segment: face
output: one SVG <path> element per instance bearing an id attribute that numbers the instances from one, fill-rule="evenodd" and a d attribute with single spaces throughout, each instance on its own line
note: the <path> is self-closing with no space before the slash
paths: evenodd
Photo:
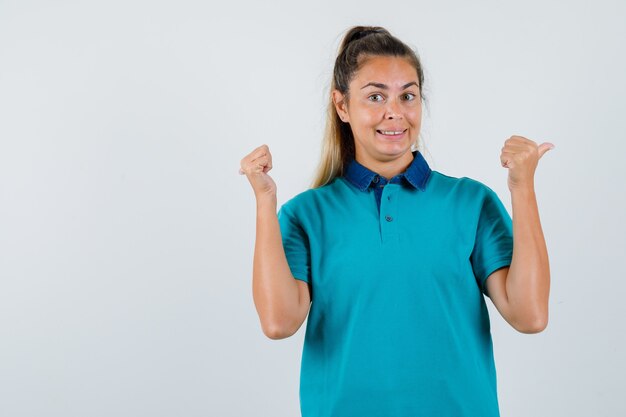
<path id="1" fill-rule="evenodd" d="M 345 97 L 337 90 L 333 90 L 333 98 L 338 114 L 343 121 L 349 123 L 355 139 L 355 151 L 357 161 L 366 164 L 386 162 L 400 158 L 412 161 L 411 146 L 418 139 L 421 123 L 421 101 L 416 69 L 406 59 L 398 57 L 376 56 L 369 59 L 356 74 L 349 85 L 349 98 L 346 103 Z"/>

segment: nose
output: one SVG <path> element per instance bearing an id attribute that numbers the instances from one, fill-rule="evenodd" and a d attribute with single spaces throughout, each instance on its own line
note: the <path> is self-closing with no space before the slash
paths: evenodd
<path id="1" fill-rule="evenodd" d="M 401 112 L 395 100 L 389 100 L 386 109 L 385 119 L 394 119 L 401 118 Z"/>

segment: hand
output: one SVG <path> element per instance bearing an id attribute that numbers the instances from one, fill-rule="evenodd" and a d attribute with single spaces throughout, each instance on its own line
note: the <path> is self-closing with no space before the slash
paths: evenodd
<path id="1" fill-rule="evenodd" d="M 534 189 L 534 174 L 539 160 L 548 150 L 552 149 L 556 146 L 549 142 L 545 142 L 540 145 L 529 139 L 519 136 L 514 135 L 505 141 L 500 158 L 502 166 L 509 169 L 508 176 L 508 186 L 510 191 L 517 188 L 529 187 Z"/>
<path id="2" fill-rule="evenodd" d="M 240 175 L 246 175 L 253 188 L 257 200 L 267 196 L 276 198 L 276 185 L 272 178 L 266 173 L 272 169 L 272 158 L 268 146 L 264 144 L 255 149 L 249 154 L 244 157 L 240 162 L 241 166 L 239 170 Z"/>

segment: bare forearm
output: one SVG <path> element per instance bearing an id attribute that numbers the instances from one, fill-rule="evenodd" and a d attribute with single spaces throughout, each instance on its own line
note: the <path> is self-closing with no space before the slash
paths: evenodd
<path id="1" fill-rule="evenodd" d="M 514 246 L 512 262 L 510 266 L 506 282 L 506 290 L 510 307 L 517 323 L 522 327 L 543 329 L 547 325 L 550 282 L 550 270 L 547 249 L 541 226 L 535 192 L 533 186 L 523 188 L 513 189 L 511 193 L 512 201 Z"/>
<path id="2" fill-rule="evenodd" d="M 284 250 L 276 210 L 277 206 L 275 197 L 257 201 L 256 234 L 253 268 L 253 297 L 265 334 L 271 337 L 279 337 L 292 327 L 292 321 L 298 309 L 298 289 L 297 284 L 291 273 Z"/>

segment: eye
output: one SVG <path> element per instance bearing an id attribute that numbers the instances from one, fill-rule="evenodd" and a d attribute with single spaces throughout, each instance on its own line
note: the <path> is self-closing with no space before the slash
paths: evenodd
<path id="1" fill-rule="evenodd" d="M 377 93 L 375 94 L 373 94 L 368 97 L 368 100 L 369 98 L 371 102 L 372 101 L 377 102 L 381 100 L 372 100 L 371 101 L 372 97 L 377 97 L 377 96 L 382 98 L 382 95 Z"/>
<path id="2" fill-rule="evenodd" d="M 410 101 L 414 99 L 416 96 L 415 94 L 411 93 L 407 93 L 403 96 L 408 97 L 406 96 L 411 96 L 408 100 Z"/>

